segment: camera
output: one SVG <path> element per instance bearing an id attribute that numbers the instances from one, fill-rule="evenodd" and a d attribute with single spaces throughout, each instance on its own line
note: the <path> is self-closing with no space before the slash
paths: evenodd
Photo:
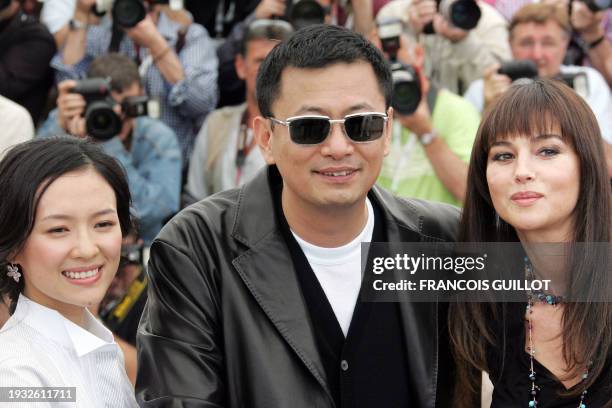
<path id="1" fill-rule="evenodd" d="M 475 0 L 436 0 L 438 12 L 442 15 L 444 19 L 451 23 L 455 27 L 465 30 L 470 30 L 476 27 L 481 17 L 481 10 Z M 435 34 L 433 23 L 429 23 L 424 28 L 424 34 Z"/>
<path id="2" fill-rule="evenodd" d="M 86 100 L 86 108 L 84 116 L 86 121 L 86 126 L 87 134 L 92 137 L 99 140 L 107 140 L 117 135 L 121 131 L 122 125 L 122 118 L 115 112 L 113 108 L 117 104 L 111 95 L 111 83 L 110 79 L 97 78 L 92 78 L 78 81 L 76 86 L 69 92 L 81 94 Z M 126 97 L 121 104 L 121 110 L 124 116 L 128 118 L 147 115 L 155 117 L 158 116 L 156 105 L 145 96 Z"/>
<path id="3" fill-rule="evenodd" d="M 508 76 L 512 81 L 514 81 L 520 78 L 528 78 L 532 79 L 538 77 L 538 70 L 537 66 L 533 61 L 529 60 L 515 60 L 503 62 L 501 66 L 498 70 L 498 73 Z"/>
<path id="4" fill-rule="evenodd" d="M 96 3 L 93 7 L 94 14 L 101 17 L 109 11 L 111 11 L 113 20 L 120 26 L 125 28 L 129 28 L 133 27 L 145 18 L 147 13 L 147 8 L 144 0 L 96 0 Z M 152 4 L 169 4 L 172 10 L 183 9 L 183 0 L 146 0 Z"/>
<path id="5" fill-rule="evenodd" d="M 581 0 L 593 13 L 612 8 L 612 0 Z"/>
<path id="6" fill-rule="evenodd" d="M 403 27 L 401 20 L 394 18 L 380 20 L 377 25 L 378 33 L 382 45 L 383 51 L 389 55 L 393 82 L 393 90 L 392 107 L 399 113 L 403 115 L 409 115 L 415 112 L 422 98 L 421 83 L 418 74 L 413 66 L 403 64 L 397 60 L 397 54 L 400 47 L 400 37 L 402 33 Z"/>
<path id="7" fill-rule="evenodd" d="M 291 23 L 293 27 L 297 30 L 306 26 L 316 24 L 320 24 L 324 23 L 326 14 L 329 12 L 315 0 L 286 0 L 286 9 L 284 19 Z"/>
<path id="8" fill-rule="evenodd" d="M 121 119 L 115 112 L 113 108 L 116 104 L 110 93 L 111 89 L 110 79 L 94 78 L 79 81 L 75 87 L 69 92 L 81 94 L 86 100 L 86 108 L 85 112 L 86 128 L 88 135 L 100 140 L 107 140 L 118 134 L 121 130 Z"/>
<path id="9" fill-rule="evenodd" d="M 141 241 L 134 244 L 123 244 L 121 247 L 121 261 L 127 263 L 125 264 L 143 265 L 143 250 L 144 246 Z"/>

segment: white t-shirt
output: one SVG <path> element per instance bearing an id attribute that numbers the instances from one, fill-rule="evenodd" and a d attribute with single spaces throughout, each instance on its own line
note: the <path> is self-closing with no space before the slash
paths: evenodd
<path id="1" fill-rule="evenodd" d="M 305 255 L 319 282 L 331 306 L 343 332 L 346 338 L 352 318 L 362 281 L 361 259 L 361 242 L 371 242 L 374 228 L 374 215 L 371 203 L 366 197 L 366 203 L 368 211 L 368 217 L 365 227 L 352 241 L 343 246 L 335 248 L 326 248 L 313 245 L 305 241 L 291 231 Z"/>
<path id="2" fill-rule="evenodd" d="M 22 408 L 26 406 L 88 408 L 137 408 L 133 387 L 127 378 L 122 351 L 114 341 L 112 333 L 101 324 L 90 312 L 86 311 L 85 324 L 82 328 L 64 317 L 58 312 L 34 302 L 21 294 L 15 312 L 0 330 L 0 387 L 76 387 L 76 402 L 30 404 L 21 402 L 0 404 L 4 408 Z"/>

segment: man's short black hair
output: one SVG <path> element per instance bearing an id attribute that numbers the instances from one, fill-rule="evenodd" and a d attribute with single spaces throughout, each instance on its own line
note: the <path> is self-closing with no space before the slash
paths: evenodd
<path id="1" fill-rule="evenodd" d="M 386 109 L 390 106 L 393 89 L 392 78 L 390 68 L 383 55 L 374 45 L 362 36 L 343 27 L 322 24 L 309 26 L 299 30 L 287 41 L 275 47 L 268 55 L 260 67 L 257 78 L 256 93 L 260 112 L 265 117 L 273 116 L 271 109 L 274 100 L 278 97 L 282 72 L 286 67 L 305 68 L 322 68 L 337 63 L 348 63 L 363 61 L 371 65 L 377 78 L 381 91 L 385 97 Z M 360 87 L 357 82 L 354 87 Z"/>

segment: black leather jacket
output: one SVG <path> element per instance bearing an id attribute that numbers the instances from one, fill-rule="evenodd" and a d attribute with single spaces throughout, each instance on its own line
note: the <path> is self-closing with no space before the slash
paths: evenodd
<path id="1" fill-rule="evenodd" d="M 149 300 L 139 327 L 138 342 L 139 354 L 137 395 L 142 407 L 257 407 L 326 408 L 334 406 L 291 258 L 276 223 L 268 178 L 280 177 L 273 165 L 241 189 L 223 192 L 187 208 L 169 222 L 152 245 L 149 266 Z M 442 323 L 446 321 L 445 307 L 437 304 L 401 302 L 401 307 L 412 390 L 417 392 L 413 407 L 449 407 L 452 364 Z M 375 186 L 372 196 L 384 213 L 389 242 L 454 241 L 459 210 L 451 206 L 398 198 Z"/>

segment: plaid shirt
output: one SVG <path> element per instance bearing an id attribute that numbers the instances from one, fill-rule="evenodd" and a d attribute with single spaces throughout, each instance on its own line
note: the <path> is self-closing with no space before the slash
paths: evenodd
<path id="1" fill-rule="evenodd" d="M 173 85 L 167 82 L 151 59 L 148 49 L 143 47 L 137 48 L 133 41 L 125 34 L 119 46 L 120 53 L 141 61 L 141 74 L 147 94 L 152 98 L 158 99 L 160 103 L 160 119 L 176 132 L 185 164 L 190 156 L 195 138 L 207 114 L 215 108 L 218 99 L 217 80 L 218 62 L 214 45 L 203 26 L 194 23 L 189 26 L 185 39 L 185 44 L 178 54 L 186 77 Z M 64 64 L 62 51 L 58 52 L 51 61 L 51 65 L 56 71 L 56 81 L 85 78 L 89 66 L 95 57 L 108 53 L 112 35 L 112 23 L 109 17 L 104 17 L 99 25 L 88 26 L 86 51 L 82 60 L 72 66 Z M 174 50 L 178 39 L 178 30 L 183 26 L 171 20 L 162 12 L 159 16 L 157 27 L 160 33 L 167 41 Z"/>

